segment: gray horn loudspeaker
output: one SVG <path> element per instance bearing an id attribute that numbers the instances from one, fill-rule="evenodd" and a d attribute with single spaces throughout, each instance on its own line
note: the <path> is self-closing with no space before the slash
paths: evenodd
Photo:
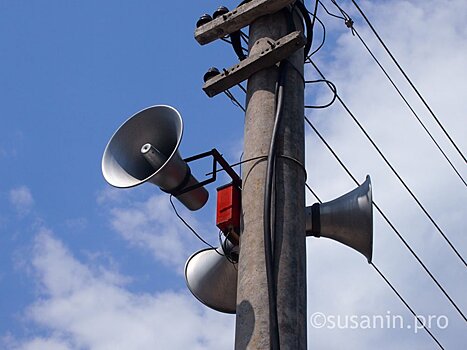
<path id="1" fill-rule="evenodd" d="M 183 121 L 178 111 L 174 107 L 163 105 L 157 105 L 145 109 L 132 116 L 124 123 L 120 127 L 111 138 L 104 152 L 102 163 L 102 172 L 106 180 L 110 185 L 120 188 L 127 188 L 139 185 L 147 181 L 156 185 L 165 192 L 171 193 L 190 210 L 201 209 L 208 199 L 208 193 L 205 188 L 201 187 L 179 195 L 183 189 L 199 183 L 191 174 L 189 166 L 181 157 L 178 150 L 183 135 Z"/>
<path id="2" fill-rule="evenodd" d="M 185 277 L 188 288 L 197 299 L 207 306 L 218 311 L 232 314 L 236 312 L 237 276 L 237 270 L 235 261 L 238 257 L 238 246 L 234 246 L 227 240 L 224 248 L 220 247 L 216 249 L 210 248 L 198 251 L 187 260 L 185 267 Z M 230 260 L 224 255 L 225 254 L 229 256 Z"/>
<path id="3" fill-rule="evenodd" d="M 373 233 L 372 198 L 371 180 L 368 175 L 364 183 L 350 192 L 332 201 L 321 204 L 317 203 L 312 206 L 306 208 L 306 226 L 307 236 L 326 237 L 340 242 L 356 250 L 365 256 L 370 264 L 372 259 Z"/>

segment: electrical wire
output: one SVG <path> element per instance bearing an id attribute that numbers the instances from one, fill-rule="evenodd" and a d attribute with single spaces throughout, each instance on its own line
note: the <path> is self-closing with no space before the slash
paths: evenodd
<path id="1" fill-rule="evenodd" d="M 231 167 L 240 166 L 245 163 L 256 160 L 265 160 L 269 157 L 265 155 L 264 156 L 260 156 L 254 157 L 231 164 L 228 165 Z M 226 170 L 222 168 L 205 174 L 205 176 L 209 176 L 215 173 L 217 173 L 225 171 Z M 243 156 L 243 151 L 242 153 L 242 158 Z M 241 173 L 241 169 L 240 167 L 240 171 Z"/>
<path id="2" fill-rule="evenodd" d="M 307 12 L 311 15 L 312 19 L 311 20 L 311 28 L 310 32 L 311 32 L 310 44 L 310 48 L 311 48 L 314 36 L 314 26 L 317 15 L 319 0 L 316 0 L 315 3 L 314 9 L 312 15 L 309 11 L 305 11 Z M 304 52 L 306 53 L 305 57 L 309 56 L 308 55 L 308 52 Z"/>
<path id="3" fill-rule="evenodd" d="M 318 1 L 316 0 L 314 12 L 312 16 L 310 16 L 310 13 L 302 2 L 299 0 L 294 3 L 293 11 L 297 7 L 301 13 L 305 24 L 306 35 L 307 41 L 304 48 L 304 58 L 307 58 L 312 45 L 314 32 L 313 32 L 315 19 L 316 17 L 316 13 L 318 5 Z"/>
<path id="4" fill-rule="evenodd" d="M 246 95 L 247 91 L 245 88 L 245 87 L 242 86 L 241 83 L 238 83 L 237 85 Z"/>
<path id="5" fill-rule="evenodd" d="M 280 348 L 278 328 L 277 301 L 276 284 L 274 276 L 274 254 L 272 244 L 272 238 L 273 232 L 271 222 L 271 215 L 274 172 L 275 168 L 277 136 L 281 120 L 283 105 L 283 100 L 285 80 L 286 65 L 280 62 L 279 69 L 279 74 L 276 87 L 276 105 L 274 122 L 267 161 L 264 197 L 263 225 L 264 227 L 264 244 L 266 264 L 266 272 L 268 284 L 269 307 L 270 323 L 270 336 L 271 348 L 275 350 Z"/>
<path id="6" fill-rule="evenodd" d="M 242 150 L 242 152 L 239 159 L 239 176 L 241 179 L 242 175 L 242 168 L 241 164 L 243 163 L 243 159 L 244 153 Z"/>
<path id="7" fill-rule="evenodd" d="M 240 31 L 237 31 L 230 34 L 231 44 L 237 56 L 240 61 L 244 60 L 246 57 L 244 50 L 247 51 L 242 47 L 241 42 L 241 35 Z"/>
<path id="8" fill-rule="evenodd" d="M 458 170 L 446 154 L 430 132 L 419 117 L 397 86 L 391 78 L 387 72 L 364 41 L 359 34 L 355 28 L 354 31 L 356 35 L 368 51 L 371 56 L 381 69 L 396 90 L 400 96 L 412 113 L 416 119 L 428 135 L 449 164 L 454 171 L 467 188 L 467 184 L 465 180 L 461 175 Z"/>
<path id="9" fill-rule="evenodd" d="M 335 16 L 337 15 L 332 15 L 333 17 L 340 18 L 344 19 L 346 22 L 353 23 L 352 19 L 350 17 L 339 5 L 336 0 L 331 0 L 331 1 L 337 8 L 340 12 L 342 16 L 343 17 Z M 323 8 L 325 8 L 323 4 L 322 3 Z M 329 13 L 327 10 L 325 11 Z"/>
<path id="10" fill-rule="evenodd" d="M 404 245 L 421 266 L 436 285 L 441 291 L 451 304 L 467 323 L 467 319 L 466 317 L 454 301 L 438 281 L 427 267 L 410 246 L 386 215 L 374 201 L 372 201 L 372 204 L 389 226 L 395 233 Z M 306 122 L 311 128 L 322 142 L 357 186 L 360 185 L 354 176 L 348 168 L 317 129 L 305 115 L 304 117 Z"/>
<path id="11" fill-rule="evenodd" d="M 246 110 L 243 106 L 235 97 L 229 89 L 228 89 L 224 91 L 224 94 L 230 99 L 232 103 L 238 107 L 244 112 L 246 112 Z"/>
<path id="12" fill-rule="evenodd" d="M 371 262 L 371 265 L 383 279 L 387 284 L 393 291 L 412 314 L 416 319 L 418 322 L 430 336 L 437 344 L 439 348 L 444 350 L 444 348 L 440 343 L 438 340 L 430 331 L 425 325 L 423 321 L 421 320 L 420 319 L 414 311 L 409 305 L 395 288 L 384 275 L 376 266 L 375 264 Z"/>
<path id="13" fill-rule="evenodd" d="M 169 198 L 171 205 L 176 215 L 185 225 L 200 241 L 210 248 L 215 249 L 218 254 L 223 255 L 218 252 L 217 251 L 215 247 L 210 244 L 199 235 L 193 227 L 189 225 L 185 219 L 179 214 L 173 202 L 173 195 L 171 194 Z"/>
<path id="14" fill-rule="evenodd" d="M 284 60 L 279 63 L 275 95 L 275 110 L 274 121 L 267 160 L 264 196 L 263 219 L 263 231 L 266 274 L 268 288 L 269 308 L 270 349 L 275 350 L 280 350 L 280 338 L 277 309 L 277 296 L 276 283 L 274 269 L 275 263 L 274 259 L 275 255 L 273 244 L 277 243 L 274 238 L 275 224 L 275 212 L 273 213 L 277 206 L 272 204 L 276 197 L 274 194 L 276 187 L 274 186 L 275 178 L 276 152 L 278 134 L 281 123 L 283 106 L 284 106 L 284 93 L 287 68 L 289 66 L 287 60 Z M 306 9 L 302 3 L 299 1 L 295 3 L 300 9 L 305 20 L 307 31 L 307 44 L 305 47 L 305 58 L 311 46 L 312 30 L 309 17 Z M 288 14 L 288 32 L 296 30 L 292 14 L 294 10 L 294 7 Z"/>
<path id="15" fill-rule="evenodd" d="M 249 36 L 241 30 L 240 29 L 240 34 L 243 42 L 247 45 L 248 45 Z"/>
<path id="16" fill-rule="evenodd" d="M 170 195 L 169 199 L 172 207 L 176 215 L 193 234 L 203 243 L 213 250 L 219 255 L 224 257 L 231 263 L 235 266 L 236 262 L 231 258 L 230 253 L 226 253 L 227 248 L 226 250 L 225 239 L 222 243 L 221 236 L 222 231 L 219 230 L 220 234 L 219 235 L 220 246 L 222 250 L 222 254 L 213 246 L 201 237 L 201 235 L 196 232 L 192 226 L 188 224 L 188 223 L 178 212 L 174 204 L 172 199 L 173 195 Z M 226 239 L 228 236 L 227 234 Z"/>
<path id="17" fill-rule="evenodd" d="M 323 8 L 327 14 L 333 17 L 344 20 L 347 19 L 341 16 L 336 15 L 330 12 L 326 7 L 320 0 L 319 3 Z"/>
<path id="18" fill-rule="evenodd" d="M 224 37 L 222 38 L 220 38 L 220 40 L 229 44 L 232 44 L 232 42 L 226 38 Z"/>
<path id="19" fill-rule="evenodd" d="M 467 183 L 458 170 L 438 143 L 417 114 L 395 83 L 388 73 L 384 68 L 380 62 L 376 57 L 369 47 L 353 25 L 353 22 L 349 16 L 340 7 L 337 3 L 333 2 L 337 8 L 341 11 L 341 13 L 345 14 L 346 18 L 334 15 L 333 15 L 325 9 L 328 14 L 332 16 L 343 20 L 352 23 L 353 34 L 357 36 L 360 41 L 366 49 L 372 58 L 382 71 L 393 87 L 412 113 L 415 118 L 430 138 L 437 148 L 460 179 L 464 184 L 467 188 Z"/>
<path id="20" fill-rule="evenodd" d="M 338 94 L 336 94 L 337 99 L 368 140 L 392 172 L 414 200 L 425 215 L 433 225 L 439 233 L 447 243 L 463 264 L 467 267 L 467 263 L 446 235 L 420 201 L 402 178 L 379 148 L 374 141 L 369 135 L 355 116 L 350 110 L 348 106 L 344 102 Z M 308 57 L 308 62 L 313 66 L 318 73 L 322 79 L 326 80 L 325 76 L 322 73 L 313 61 Z"/>
<path id="21" fill-rule="evenodd" d="M 316 20 L 321 25 L 323 32 L 322 40 L 321 41 L 320 45 L 309 54 L 308 57 L 310 57 L 317 53 L 324 45 L 326 40 L 326 28 L 324 24 L 321 20 L 320 18 L 315 15 L 313 15 Z M 310 15 L 312 15 L 311 12 Z"/>
<path id="22" fill-rule="evenodd" d="M 333 97 L 332 97 L 331 101 L 324 105 L 305 105 L 304 108 L 315 109 L 321 109 L 326 108 L 332 105 L 335 101 L 337 97 L 337 89 L 335 85 L 335 84 L 328 80 L 322 79 L 317 80 L 305 81 L 305 84 L 324 83 L 326 83 L 331 89 L 333 93 Z"/>
<path id="23" fill-rule="evenodd" d="M 232 254 L 232 250 L 233 248 L 229 250 L 227 247 L 228 236 L 230 235 L 230 230 L 226 235 L 226 236 L 224 240 L 222 240 L 222 234 L 223 234 L 222 230 L 219 230 L 218 234 L 219 244 L 220 248 L 222 249 L 223 255 L 235 268 L 237 263 L 232 257 L 231 254 Z"/>
<path id="24" fill-rule="evenodd" d="M 224 38 L 220 38 L 220 40 L 229 44 L 232 45 L 232 41 L 228 39 L 225 36 Z M 242 49 L 244 53 L 248 53 L 248 50 L 242 46 Z"/>
<path id="25" fill-rule="evenodd" d="M 320 204 L 322 203 L 321 199 L 318 196 L 313 190 L 306 182 L 305 185 L 306 187 L 310 192 L 317 200 Z"/>
<path id="26" fill-rule="evenodd" d="M 464 161 L 467 164 L 467 160 L 466 158 L 452 138 L 447 131 L 419 91 L 398 62 L 386 45 L 373 26 L 365 14 L 362 10 L 358 5 L 355 0 L 351 0 L 354 5 L 360 13 L 365 20 L 369 27 L 385 50 L 399 70 L 404 77 L 417 95 L 425 106 L 431 115 L 445 135 Z"/>

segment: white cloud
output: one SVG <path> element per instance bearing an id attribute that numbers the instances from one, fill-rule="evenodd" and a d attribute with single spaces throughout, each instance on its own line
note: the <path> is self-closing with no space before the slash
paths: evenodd
<path id="1" fill-rule="evenodd" d="M 175 268 L 181 272 L 188 255 L 194 251 L 193 246 L 200 243 L 194 239 L 192 234 L 188 229 L 176 216 L 171 206 L 167 195 L 154 195 L 145 201 L 137 202 L 133 202 L 124 206 L 114 207 L 110 209 L 110 219 L 112 227 L 127 241 L 150 252 L 156 260 Z M 202 235 L 205 231 L 202 226 L 195 218 L 195 217 L 173 199 L 177 209 L 184 219 Z M 214 229 L 210 233 L 218 231 Z"/>
<path id="2" fill-rule="evenodd" d="M 41 286 L 40 298 L 28 309 L 28 319 L 45 330 L 46 335 L 31 335 L 30 340 L 2 340 L 10 348 L 39 350 L 45 349 L 223 349 L 232 348 L 233 319 L 210 311 L 196 301 L 188 292 L 168 291 L 156 294 L 129 292 L 129 279 L 106 267 L 91 267 L 80 262 L 49 232 L 44 231 L 38 236 L 33 257 L 33 265 Z M 466 257 L 465 214 L 466 191 L 421 130 L 355 37 L 345 28 L 345 34 L 339 34 L 331 57 L 316 55 L 317 62 L 328 77 L 337 84 L 339 93 L 460 251 Z M 467 5 L 463 0 L 445 2 L 396 0 L 383 2 L 361 1 L 362 6 L 384 39 L 462 149 L 466 149 L 465 112 L 467 108 L 462 77 L 467 70 L 465 16 Z M 375 198 L 399 230 L 462 309 L 467 310 L 465 269 L 423 215 L 337 103 L 331 109 L 309 113 L 322 133 L 361 182 L 368 172 L 372 177 Z M 372 315 L 401 314 L 407 322 L 411 321 L 410 313 L 361 255 L 344 246 L 324 239 L 308 239 L 308 314 L 319 311 L 329 315 Z M 111 225 L 125 240 L 151 253 L 158 261 L 181 270 L 195 240 L 173 213 L 166 195 L 153 196 L 146 200 L 128 202 L 122 190 L 108 189 L 97 200 L 110 215 Z M 466 341 L 465 324 L 388 227 L 375 211 L 374 261 L 414 309 L 421 315 L 448 315 L 449 328 L 432 330 L 446 348 L 461 348 Z M 436 347 L 425 331 L 379 329 L 361 330 L 314 329 L 308 324 L 308 348 L 413 349 Z M 350 190 L 355 186 L 313 134 L 307 134 L 307 165 L 309 182 L 324 200 L 330 200 Z M 424 121 L 464 174 L 465 167 L 396 70 L 389 69 Z M 357 28 L 388 68 L 390 63 L 365 26 L 359 23 L 357 14 L 349 9 L 357 23 Z M 202 233 L 202 224 L 181 207 L 182 214 Z M 337 28 L 337 20 L 329 18 L 331 28 Z M 326 102 L 330 96 L 327 92 L 321 99 Z"/>
<path id="3" fill-rule="evenodd" d="M 21 344 L 16 343 L 17 344 L 13 345 L 14 343 L 10 344 L 13 348 L 13 346 L 18 350 L 37 350 L 41 349 L 54 350 L 69 350 L 70 348 L 69 344 L 59 339 L 49 338 L 35 338 L 25 343 Z"/>
<path id="4" fill-rule="evenodd" d="M 91 349 L 95 350 L 124 349 L 208 349 L 231 348 L 233 335 L 233 321 L 231 317 L 210 311 L 202 306 L 188 293 L 171 291 L 156 294 L 132 293 L 123 287 L 113 271 L 97 272 L 75 259 L 61 242 L 54 238 L 50 232 L 44 230 L 36 236 L 32 264 L 41 287 L 40 298 L 28 309 L 27 318 L 47 331 L 51 336 L 34 337 L 30 340 L 15 341 L 3 339 L 4 343 L 16 349 L 38 350 L 49 349 Z"/>
<path id="5" fill-rule="evenodd" d="M 83 217 L 80 217 L 76 218 L 71 218 L 65 221 L 67 222 L 65 223 L 67 227 L 68 228 L 73 231 L 82 231 L 87 228 L 89 224 L 87 219 Z"/>
<path id="6" fill-rule="evenodd" d="M 20 214 L 25 214 L 29 212 L 34 205 L 34 201 L 33 197 L 29 188 L 25 186 L 21 186 L 16 188 L 11 189 L 9 193 L 9 199 L 11 204 L 15 207 L 16 211 Z"/>
<path id="7" fill-rule="evenodd" d="M 108 186 L 107 186 L 97 194 L 97 203 L 101 205 L 105 205 L 109 203 L 115 203 L 120 201 L 125 194 L 125 189 L 118 189 L 114 187 Z"/>

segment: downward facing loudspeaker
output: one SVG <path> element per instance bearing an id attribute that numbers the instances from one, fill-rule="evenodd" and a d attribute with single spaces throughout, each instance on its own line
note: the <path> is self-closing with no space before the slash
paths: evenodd
<path id="1" fill-rule="evenodd" d="M 209 248 L 197 252 L 188 259 L 185 266 L 185 275 L 187 286 L 195 297 L 205 305 L 215 310 L 226 313 L 236 313 L 237 279 L 237 268 L 232 256 L 239 253 L 232 254 L 233 250 L 238 250 L 238 246 L 234 247 L 230 242 L 226 241 L 224 249 L 220 247 L 216 249 Z"/>

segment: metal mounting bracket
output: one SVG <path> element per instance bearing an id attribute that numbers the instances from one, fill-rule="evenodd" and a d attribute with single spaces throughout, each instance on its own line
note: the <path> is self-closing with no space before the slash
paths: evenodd
<path id="1" fill-rule="evenodd" d="M 194 35 L 199 44 L 204 45 L 239 30 L 244 27 L 249 25 L 256 19 L 262 16 L 274 13 L 294 2 L 296 0 L 252 0 L 223 15 L 197 28 Z"/>
<path id="2" fill-rule="evenodd" d="M 202 153 L 189 157 L 183 160 L 187 163 L 204 158 L 211 156 L 213 157 L 213 171 L 209 174 L 213 175 L 211 177 L 195 185 L 187 187 L 180 191 L 173 195 L 177 196 L 186 193 L 203 186 L 216 181 L 218 172 L 217 167 L 218 163 L 227 173 L 232 179 L 232 182 L 236 187 L 241 188 L 241 179 L 228 163 L 216 149 L 213 149 L 210 151 Z"/>
<path id="3" fill-rule="evenodd" d="M 294 52 L 301 48 L 305 45 L 306 40 L 300 31 L 295 31 L 275 41 L 268 39 L 268 47 L 256 55 L 249 56 L 244 60 L 226 70 L 222 73 L 210 79 L 204 84 L 203 89 L 208 96 L 212 97 L 238 84 L 247 79 L 253 74 L 261 70 L 272 66 L 278 62 L 288 57 Z"/>

